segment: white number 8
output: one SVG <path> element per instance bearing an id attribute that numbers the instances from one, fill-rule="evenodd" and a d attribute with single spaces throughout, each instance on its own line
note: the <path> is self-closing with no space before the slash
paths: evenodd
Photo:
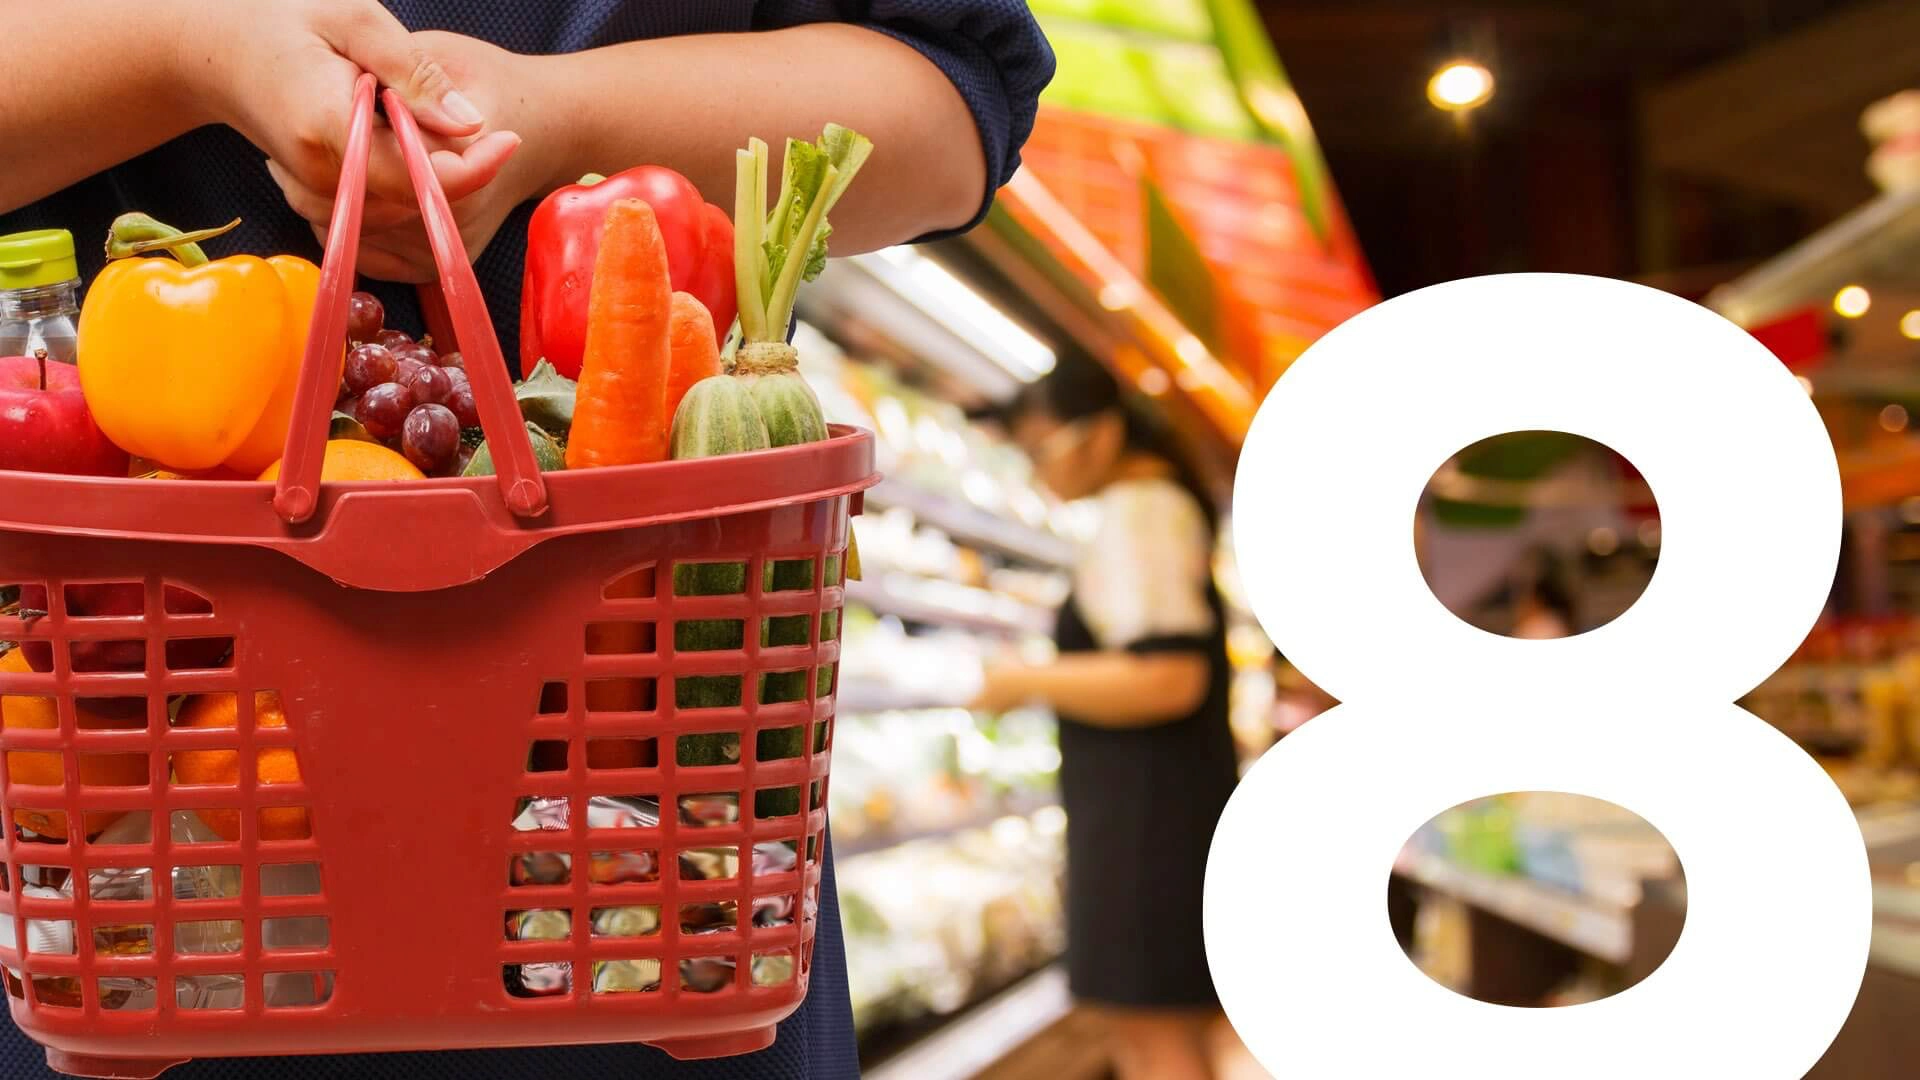
<path id="1" fill-rule="evenodd" d="M 1284 654 L 1343 704 L 1295 733 L 1257 763 L 1232 799 L 1215 834 L 1205 885 L 1206 952 L 1226 1011 L 1258 1060 L 1278 1077 L 1523 1077 L 1716 1076 L 1792 1080 L 1813 1067 L 1848 1015 L 1863 976 L 1872 918 L 1863 838 L 1845 801 L 1817 764 L 1774 729 L 1732 704 L 1787 659 L 1827 600 L 1838 551 L 1841 503 L 1836 460 L 1821 421 L 1797 381 L 1753 338 L 1697 305 L 1641 286 L 1599 278 L 1524 274 L 1462 280 L 1399 297 L 1358 316 L 1313 345 L 1263 403 L 1242 452 L 1233 511 L 1238 562 L 1256 614 Z M 1386 925 L 1385 884 L 1396 851 L 1432 815 L 1475 797 L 1531 789 L 1585 794 L 1629 808 L 1659 828 L 1679 852 L 1689 888 L 1686 927 L 1666 963 L 1629 992 L 1582 1007 L 1515 1011 L 1459 997 L 1426 978 L 1402 956 Z M 1653 485 L 1663 522 L 1660 562 L 1641 600 L 1612 623 L 1572 639 L 1537 641 L 1490 636 L 1453 617 L 1425 586 L 1411 546 L 1413 508 L 1432 473 L 1451 454 L 1489 435 L 1539 428 L 1583 435 L 1624 453 Z"/>

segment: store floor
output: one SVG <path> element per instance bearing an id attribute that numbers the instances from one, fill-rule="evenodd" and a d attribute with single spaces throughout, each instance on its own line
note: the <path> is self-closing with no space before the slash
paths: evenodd
<path id="1" fill-rule="evenodd" d="M 1106 1051 L 1106 1039 L 1101 1020 L 1083 1010 L 1076 1009 L 1010 1053 L 978 1076 L 975 1080 L 1112 1080 L 1113 1075 Z M 1271 1076 L 1242 1050 L 1216 1063 L 1216 1080 L 1272 1080 Z"/>

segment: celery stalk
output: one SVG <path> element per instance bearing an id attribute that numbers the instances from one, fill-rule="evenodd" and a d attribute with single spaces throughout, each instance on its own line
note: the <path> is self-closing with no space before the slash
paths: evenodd
<path id="1" fill-rule="evenodd" d="M 759 226 L 762 219 L 761 212 L 752 202 L 756 187 L 753 177 L 754 154 L 749 149 L 736 151 L 736 166 L 735 261 L 739 319 L 743 335 L 750 341 L 764 338 L 765 297 L 761 290 L 761 280 L 756 268 L 760 246 Z"/>
<path id="2" fill-rule="evenodd" d="M 792 251 L 787 258 L 769 298 L 767 320 L 769 327 L 778 327 L 777 331 L 783 338 L 793 310 L 798 288 L 807 260 L 800 254 L 809 250 L 822 225 L 826 208 L 824 199 L 814 199 L 796 235 Z M 828 164 L 823 177 L 824 186 L 831 186 L 838 171 Z"/>
<path id="3" fill-rule="evenodd" d="M 827 215 L 873 150 L 870 141 L 850 130 L 830 123 L 816 141 L 787 140 L 777 200 L 768 207 L 768 145 L 756 137 L 736 156 L 735 269 L 739 308 L 739 338 L 746 343 L 784 341 L 799 283 L 814 279 L 824 267 L 831 228 Z"/>

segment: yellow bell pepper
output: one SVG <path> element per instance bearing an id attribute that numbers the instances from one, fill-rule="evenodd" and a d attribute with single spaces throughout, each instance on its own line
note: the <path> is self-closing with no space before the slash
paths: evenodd
<path id="1" fill-rule="evenodd" d="M 281 457 L 318 284 L 319 268 L 301 257 L 240 255 L 209 261 L 196 243 L 234 227 L 185 234 L 136 213 L 116 219 L 108 244 L 109 263 L 89 287 L 79 321 L 78 361 L 82 387 L 95 421 L 106 436 L 129 453 L 182 473 L 222 467 L 250 477 Z M 153 249 L 169 251 L 174 258 L 133 258 Z"/>

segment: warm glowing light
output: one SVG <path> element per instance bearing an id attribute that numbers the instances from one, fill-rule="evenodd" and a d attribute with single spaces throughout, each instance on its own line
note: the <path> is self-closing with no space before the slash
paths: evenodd
<path id="1" fill-rule="evenodd" d="M 1098 301 L 1103 308 L 1109 311 L 1121 311 L 1131 306 L 1134 301 L 1134 289 L 1118 284 L 1107 284 L 1098 293 Z"/>
<path id="2" fill-rule="evenodd" d="M 1057 359 L 1052 349 L 1001 312 L 997 307 L 939 264 L 909 248 L 898 246 L 852 258 L 890 289 L 903 297 L 988 359 L 1025 383 L 1052 371 Z"/>
<path id="3" fill-rule="evenodd" d="M 1603 526 L 1592 530 L 1588 537 L 1588 548 L 1595 555 L 1601 557 L 1609 556 L 1618 551 L 1620 543 L 1618 534 L 1611 528 Z"/>
<path id="4" fill-rule="evenodd" d="M 1866 314 L 1871 306 L 1871 296 L 1867 289 L 1859 285 L 1848 285 L 1839 290 L 1834 296 L 1833 307 L 1838 314 L 1846 318 L 1858 318 Z"/>
<path id="5" fill-rule="evenodd" d="M 1920 310 L 1908 310 L 1901 318 L 1899 324 L 1899 330 L 1904 337 L 1914 340 L 1920 340 Z"/>
<path id="6" fill-rule="evenodd" d="M 1138 381 L 1141 390 L 1148 395 L 1157 397 L 1166 393 L 1171 387 L 1171 380 L 1165 371 L 1157 367 L 1147 369 L 1141 373 Z"/>
<path id="7" fill-rule="evenodd" d="M 1494 91 L 1494 77 L 1488 69 L 1477 62 L 1462 59 L 1448 62 L 1440 67 L 1429 80 L 1427 90 L 1429 100 L 1435 107 L 1449 111 L 1462 111 L 1476 108 L 1489 100 Z"/>
<path id="8" fill-rule="evenodd" d="M 1805 393 L 1806 392 L 1810 397 L 1814 391 L 1814 386 L 1811 379 L 1803 375 L 1799 375 L 1795 377 Z"/>
<path id="9" fill-rule="evenodd" d="M 1896 403 L 1886 405 L 1880 412 L 1879 421 L 1883 429 L 1891 433 L 1898 433 L 1906 430 L 1909 425 L 1910 418 L 1908 411 L 1904 406 Z"/>
<path id="10" fill-rule="evenodd" d="M 1642 546 L 1650 549 L 1659 547 L 1661 542 L 1661 530 L 1659 521 L 1655 519 L 1648 519 L 1641 522 L 1637 529 L 1637 537 Z"/>

